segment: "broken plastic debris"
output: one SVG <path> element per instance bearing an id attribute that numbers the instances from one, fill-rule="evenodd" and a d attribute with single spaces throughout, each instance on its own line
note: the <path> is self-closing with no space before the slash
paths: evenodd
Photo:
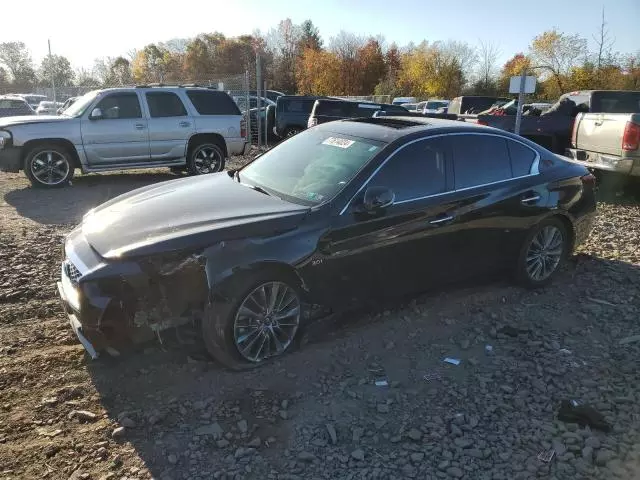
<path id="1" fill-rule="evenodd" d="M 576 400 L 571 400 L 571 403 L 574 407 L 579 405 L 580 403 Z"/>
<path id="2" fill-rule="evenodd" d="M 576 423 L 583 427 L 587 425 L 594 429 L 606 432 L 610 431 L 611 427 L 602 414 L 592 407 L 588 405 L 584 405 L 580 404 L 576 405 L 571 401 L 562 399 L 560 408 L 557 416 L 558 420 L 570 423 Z"/>
<path id="3" fill-rule="evenodd" d="M 424 381 L 440 380 L 442 379 L 442 375 L 438 372 L 434 372 L 432 373 L 428 373 L 423 376 Z"/>
<path id="4" fill-rule="evenodd" d="M 548 463 L 553 459 L 555 455 L 555 450 L 553 449 L 549 449 L 551 450 L 544 451 L 540 451 L 537 457 L 537 458 L 543 462 Z"/>
<path id="5" fill-rule="evenodd" d="M 387 386 L 388 386 L 388 382 L 387 379 L 381 378 L 375 380 L 375 385 L 380 387 Z"/>
<path id="6" fill-rule="evenodd" d="M 485 346 L 485 352 L 487 352 L 488 353 L 493 351 L 493 346 L 488 344 L 486 345 Z"/>
<path id="7" fill-rule="evenodd" d="M 599 299 L 597 298 L 587 297 L 587 301 L 588 300 L 594 303 L 603 305 L 615 307 L 617 305 L 616 304 L 609 302 L 605 300 Z"/>
<path id="8" fill-rule="evenodd" d="M 573 353 L 569 350 L 565 348 L 563 348 L 559 350 L 559 352 L 565 354 L 569 354 L 569 355 Z"/>
<path id="9" fill-rule="evenodd" d="M 447 363 L 454 365 L 459 365 L 461 362 L 461 360 L 459 359 L 448 357 L 443 360 L 446 364 Z"/>

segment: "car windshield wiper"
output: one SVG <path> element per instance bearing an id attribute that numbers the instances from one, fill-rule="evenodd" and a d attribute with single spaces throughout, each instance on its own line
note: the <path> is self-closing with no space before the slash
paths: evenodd
<path id="1" fill-rule="evenodd" d="M 269 192 L 267 191 L 263 188 L 259 186 L 255 185 L 251 185 L 245 184 L 254 190 L 269 196 L 274 196 Z"/>

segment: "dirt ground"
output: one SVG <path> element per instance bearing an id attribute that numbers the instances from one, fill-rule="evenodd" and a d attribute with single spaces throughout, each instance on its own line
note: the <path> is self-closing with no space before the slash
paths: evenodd
<path id="1" fill-rule="evenodd" d="M 306 345 L 279 360 L 247 373 L 231 373 L 210 361 L 181 334 L 166 333 L 163 345 L 155 342 L 136 353 L 91 361 L 74 337 L 55 295 L 63 236 L 89 208 L 133 188 L 176 177 L 165 171 L 78 176 L 71 187 L 53 191 L 32 190 L 22 174 L 0 174 L 0 479 L 150 479 L 361 479 L 365 478 L 468 479 L 640 479 L 640 203 L 632 195 L 604 194 L 594 232 L 553 285 L 536 292 L 513 287 L 507 279 L 483 279 L 373 310 L 357 312 L 320 322 L 310 331 Z M 611 429 L 605 432 L 556 419 L 562 400 L 574 400 L 601 413 Z M 554 449 L 549 463 L 539 459 L 538 454 Z M 443 363 L 445 356 L 461 359 L 459 366 Z M 389 385 L 375 385 L 383 377 Z"/>

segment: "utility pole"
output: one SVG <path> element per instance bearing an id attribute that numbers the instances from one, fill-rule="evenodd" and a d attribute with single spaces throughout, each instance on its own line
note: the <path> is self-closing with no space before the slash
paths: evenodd
<path id="1" fill-rule="evenodd" d="M 260 149 L 261 143 L 261 120 L 260 116 L 261 96 L 261 73 L 260 52 L 260 48 L 258 44 L 256 47 L 256 75 L 257 109 L 256 113 L 257 133 L 257 143 L 258 149 Z M 250 103 L 247 107 L 248 111 L 250 111 Z"/>
<path id="2" fill-rule="evenodd" d="M 522 117 L 522 111 L 524 102 L 524 98 L 525 94 L 524 94 L 526 78 L 526 68 L 523 67 L 520 80 L 520 84 L 518 98 L 518 102 L 516 119 L 514 131 L 515 134 L 518 135 L 520 134 L 520 130 Z"/>
<path id="3" fill-rule="evenodd" d="M 56 104 L 57 100 L 56 95 L 55 78 L 55 74 L 52 54 L 51 51 L 51 46 L 50 39 L 48 39 L 49 62 L 50 62 L 49 66 L 51 74 L 51 82 L 53 94 L 54 107 Z M 57 111 L 57 105 L 55 108 Z"/>

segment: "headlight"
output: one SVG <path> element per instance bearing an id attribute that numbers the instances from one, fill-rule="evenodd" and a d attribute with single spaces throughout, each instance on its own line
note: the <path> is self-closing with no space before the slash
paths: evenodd
<path id="1" fill-rule="evenodd" d="M 2 148 L 9 143 L 12 137 L 10 133 L 6 131 L 1 131 L 0 129 L 0 148 Z"/>

